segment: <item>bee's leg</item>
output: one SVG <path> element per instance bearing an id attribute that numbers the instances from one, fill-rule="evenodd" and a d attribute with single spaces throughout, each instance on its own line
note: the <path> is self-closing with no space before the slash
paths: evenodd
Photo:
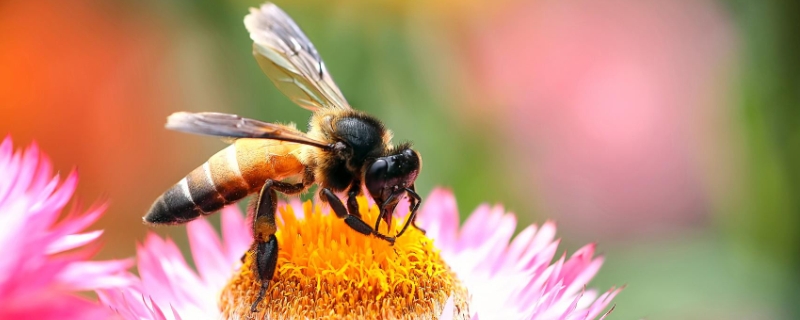
<path id="1" fill-rule="evenodd" d="M 357 197 L 361 191 L 361 182 L 357 180 L 354 180 L 348 192 L 347 207 L 347 211 L 349 215 L 354 216 L 360 220 L 365 223 L 362 218 L 360 213 L 359 206 L 357 201 Z M 395 239 L 379 232 L 377 227 L 372 229 L 372 234 L 379 238 L 387 241 L 393 244 Z"/>
<path id="2" fill-rule="evenodd" d="M 263 300 L 267 289 L 276 269 L 278 254 L 278 241 L 274 234 L 277 230 L 275 215 L 277 208 L 277 194 L 273 188 L 274 180 L 267 180 L 258 196 L 254 213 L 253 228 L 253 235 L 255 242 L 255 261 L 254 268 L 258 276 L 261 283 L 261 288 L 255 300 L 251 306 L 251 312 L 256 312 L 258 304 Z"/>
<path id="3" fill-rule="evenodd" d="M 359 206 L 357 201 L 357 197 L 361 191 L 361 182 L 357 180 L 352 183 L 349 191 L 348 192 L 347 209 L 349 214 L 355 216 L 363 221 L 360 213 Z M 373 227 L 373 234 L 377 237 L 387 241 L 393 244 L 395 239 L 379 232 L 378 225 L 379 227 L 379 222 L 374 229 Z M 383 215 L 380 216 L 378 220 L 382 219 Z"/>
<path id="4" fill-rule="evenodd" d="M 361 182 L 356 180 L 352 183 L 349 191 L 348 192 L 347 209 L 349 214 L 357 217 L 361 219 L 361 215 L 359 210 L 359 206 L 357 201 L 357 197 L 361 190 Z"/>
<path id="5" fill-rule="evenodd" d="M 253 235 L 255 242 L 255 262 L 254 267 L 261 283 L 261 287 L 257 297 L 251 306 L 251 312 L 256 312 L 258 304 L 263 300 L 270 282 L 274 275 L 276 269 L 278 254 L 278 242 L 275 234 L 277 227 L 275 218 L 277 209 L 277 195 L 276 191 L 286 194 L 293 194 L 298 193 L 305 189 L 306 185 L 305 183 L 292 184 L 275 181 L 270 179 L 266 181 L 259 194 L 254 212 L 253 229 Z"/>
<path id="6" fill-rule="evenodd" d="M 407 229 L 411 224 L 425 235 L 426 231 L 416 226 L 416 219 L 419 206 L 421 202 L 421 197 L 414 191 L 413 186 L 409 188 L 404 189 L 407 191 L 410 198 L 409 211 L 409 216 L 406 222 L 401 230 L 395 237 L 400 237 Z"/>
<path id="7" fill-rule="evenodd" d="M 380 213 L 377 219 L 375 225 L 375 230 L 379 230 L 379 226 L 381 221 L 385 221 L 388 226 L 392 226 L 393 214 L 399 201 L 397 191 L 390 196 L 390 197 L 380 204 Z"/>
<path id="8" fill-rule="evenodd" d="M 330 205 L 332 210 L 338 218 L 344 219 L 346 224 L 354 230 L 365 235 L 372 235 L 374 231 L 371 227 L 364 222 L 360 217 L 350 214 L 340 198 L 329 189 L 327 188 L 322 188 L 320 192 L 320 197 Z"/>
<path id="9" fill-rule="evenodd" d="M 330 205 L 332 210 L 339 218 L 344 219 L 345 223 L 351 228 L 356 231 L 367 236 L 372 235 L 387 241 L 391 244 L 393 244 L 395 239 L 378 233 L 359 217 L 348 213 L 347 209 L 339 197 L 334 194 L 329 188 L 323 188 L 320 192 L 320 197 Z"/>
<path id="10" fill-rule="evenodd" d="M 426 230 L 420 227 L 416 224 L 416 214 L 415 212 L 413 219 L 411 221 L 412 226 L 418 230 L 423 234 L 426 234 Z"/>
<path id="11" fill-rule="evenodd" d="M 412 226 L 424 234 L 426 234 L 426 230 L 420 227 L 416 223 L 416 216 L 417 218 L 416 212 L 421 204 L 422 198 L 416 193 L 414 184 L 410 186 L 410 187 L 406 189 L 408 195 L 416 201 L 414 204 L 410 204 L 410 212 L 413 213 L 412 218 L 410 218 L 411 224 Z"/>

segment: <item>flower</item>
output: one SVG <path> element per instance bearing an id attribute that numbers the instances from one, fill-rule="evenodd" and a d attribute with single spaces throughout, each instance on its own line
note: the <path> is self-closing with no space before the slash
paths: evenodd
<path id="1" fill-rule="evenodd" d="M 284 208 L 276 235 L 280 248 L 275 276 L 270 282 L 264 301 L 258 305 L 258 318 L 274 318 L 287 315 L 305 319 L 318 319 L 334 315 L 340 318 L 356 315 L 386 319 L 397 318 L 401 315 L 411 314 L 418 318 L 438 318 L 451 296 L 459 314 L 467 315 L 466 290 L 441 256 L 433 241 L 417 229 L 411 228 L 391 245 L 383 239 L 361 234 L 351 228 L 341 219 L 307 202 L 301 206 Z M 244 264 L 223 290 L 219 305 L 227 318 L 247 317 L 252 313 L 250 307 L 260 292 L 261 285 L 252 271 L 255 258 L 252 249 L 244 259 Z M 364 221 L 372 222 L 377 220 L 379 215 L 378 207 L 369 203 L 365 197 L 359 197 L 359 210 Z M 382 234 L 395 235 L 402 227 L 405 221 L 395 221 L 393 228 L 387 228 L 386 223 L 379 229 Z"/>
<path id="2" fill-rule="evenodd" d="M 23 152 L 13 150 L 12 140 L 9 135 L 0 145 L 0 223 L 3 229 L 0 235 L 0 319 L 96 319 L 113 315 L 108 309 L 94 301 L 80 295 L 80 291 L 129 285 L 132 277 L 126 273 L 132 262 L 127 260 L 87 261 L 99 248 L 96 241 L 103 231 L 81 232 L 103 215 L 105 205 L 95 206 L 85 212 L 73 209 L 65 216 L 61 217 L 62 210 L 74 193 L 78 178 L 74 170 L 61 183 L 58 175 L 53 176 L 51 163 L 34 142 Z"/>
<path id="3" fill-rule="evenodd" d="M 530 225 L 511 241 L 516 222 L 514 217 L 499 207 L 480 206 L 460 228 L 454 196 L 444 189 L 436 189 L 425 201 L 419 215 L 420 226 L 428 232 L 410 229 L 391 246 L 383 240 L 362 235 L 350 229 L 326 208 L 314 207 L 310 201 L 279 206 L 279 250 L 278 267 L 265 299 L 258 307 L 259 315 L 278 313 L 284 317 L 297 318 L 341 315 L 368 317 L 410 315 L 414 317 L 449 319 L 453 318 L 556 319 L 597 319 L 620 289 L 612 289 L 600 295 L 594 290 L 586 290 L 585 286 L 602 265 L 602 258 L 593 257 L 595 245 L 587 245 L 568 258 L 562 256 L 552 264 L 559 242 L 554 240 L 555 226 L 549 222 L 539 227 Z M 127 319 L 143 319 L 245 318 L 251 316 L 250 308 L 260 287 L 252 270 L 251 234 L 240 211 L 233 206 L 223 209 L 221 239 L 206 220 L 199 219 L 187 225 L 192 255 L 198 271 L 192 270 L 174 243 L 151 234 L 138 250 L 138 265 L 141 280 L 131 287 L 99 291 L 100 300 Z M 366 221 L 375 221 L 377 209 L 364 198 L 359 198 L 360 212 Z M 403 219 L 396 219 L 392 231 L 404 223 Z"/>

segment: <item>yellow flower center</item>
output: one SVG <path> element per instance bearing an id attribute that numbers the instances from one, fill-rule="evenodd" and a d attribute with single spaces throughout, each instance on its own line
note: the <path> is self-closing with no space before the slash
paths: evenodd
<path id="1" fill-rule="evenodd" d="M 308 201 L 303 204 L 303 217 L 298 219 L 291 206 L 280 207 L 277 236 L 279 243 L 278 267 L 264 299 L 258 306 L 257 314 L 250 314 L 250 307 L 259 292 L 260 285 L 253 268 L 254 255 L 252 250 L 245 255 L 243 265 L 224 288 L 220 298 L 220 309 L 226 318 L 289 319 L 365 319 L 386 318 L 431 319 L 440 317 L 448 298 L 453 297 L 455 318 L 464 318 L 468 316 L 467 292 L 440 256 L 431 239 L 412 226 L 392 245 L 373 236 L 365 236 L 353 230 L 333 214 L 323 214 Z M 368 207 L 366 198 L 358 197 L 362 218 L 369 224 L 374 224 L 379 214 L 376 206 Z M 402 226 L 404 219 L 394 219 L 392 227 L 383 223 L 380 232 L 393 236 Z"/>

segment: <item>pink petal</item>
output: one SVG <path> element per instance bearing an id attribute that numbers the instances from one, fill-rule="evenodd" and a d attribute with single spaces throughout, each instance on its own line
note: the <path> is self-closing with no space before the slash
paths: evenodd
<path id="1" fill-rule="evenodd" d="M 72 263 L 59 274 L 60 281 L 76 290 L 90 290 L 96 288 L 105 288 L 120 287 L 130 285 L 134 280 L 125 273 L 133 264 L 133 260 L 115 260 L 111 261 L 80 261 Z"/>
<path id="2" fill-rule="evenodd" d="M 35 204 L 34 207 L 40 206 L 44 208 L 63 208 L 71 198 L 77 186 L 78 180 L 77 171 L 72 171 L 54 193 L 48 197 L 45 201 Z M 58 216 L 57 212 L 54 216 Z"/>
<path id="3" fill-rule="evenodd" d="M 439 318 L 441 320 L 452 320 L 455 309 L 454 301 L 452 296 L 450 296 L 445 303 L 444 307 L 441 314 Z"/>
<path id="4" fill-rule="evenodd" d="M 579 272 L 574 278 L 569 285 L 568 289 L 566 290 L 566 294 L 572 294 L 577 291 L 581 287 L 587 285 L 591 279 L 595 276 L 601 267 L 604 261 L 603 257 L 599 257 L 593 260 L 587 265 L 582 269 L 577 272 Z"/>
<path id="5" fill-rule="evenodd" d="M 170 305 L 170 308 L 172 312 L 174 320 L 181 320 L 182 318 L 178 312 L 174 307 L 175 306 Z"/>
<path id="6" fill-rule="evenodd" d="M 148 297 L 149 303 L 149 304 L 153 306 L 153 310 L 154 314 L 156 320 L 165 320 L 167 319 L 163 312 L 162 311 L 156 304 L 153 300 L 151 296 L 149 299 Z"/>
<path id="7" fill-rule="evenodd" d="M 609 315 L 613 312 L 616 306 L 616 305 L 612 306 L 600 319 L 601 320 L 603 320 Z"/>
<path id="8" fill-rule="evenodd" d="M 23 232 L 27 231 L 24 226 L 27 221 L 25 214 L 3 214 L 0 211 L 0 223 L 6 231 L 0 232 L 0 245 L 3 249 L 3 259 L 0 259 L 0 285 L 5 282 L 15 274 L 13 267 L 24 261 L 24 256 L 27 249 L 23 245 L 12 245 L 20 239 L 25 239 Z M 24 203 L 20 203 L 9 205 L 4 205 L 0 201 L 0 209 L 4 212 L 24 212 Z"/>
<path id="9" fill-rule="evenodd" d="M 60 240 L 49 245 L 46 252 L 49 254 L 57 253 L 83 246 L 95 240 L 101 236 L 103 232 L 102 230 L 99 230 L 80 234 L 69 234 L 65 236 Z"/>
<path id="10" fill-rule="evenodd" d="M 556 240 L 548 246 L 542 250 L 538 252 L 534 253 L 530 260 L 528 260 L 524 257 L 520 259 L 521 264 L 518 265 L 518 267 L 525 268 L 536 272 L 540 272 L 548 266 L 553 260 L 555 256 L 560 240 Z"/>
<path id="11" fill-rule="evenodd" d="M 592 318 L 597 317 L 602 311 L 611 301 L 618 294 L 619 294 L 624 287 L 616 289 L 612 288 L 608 291 L 599 297 L 595 302 L 589 309 L 589 317 Z M 607 312 L 606 315 L 610 313 L 614 309 L 613 308 Z"/>
<path id="12" fill-rule="evenodd" d="M 551 243 L 552 243 L 555 237 L 556 229 L 555 223 L 551 221 L 545 222 L 537 233 L 529 247 L 528 250 L 538 252 Z"/>
<path id="13" fill-rule="evenodd" d="M 443 249 L 453 248 L 458 234 L 459 217 L 455 198 L 449 190 L 440 188 L 436 188 L 431 193 L 423 202 L 418 218 L 421 227 L 425 229 L 429 237 L 435 240 L 436 246 Z"/>
<path id="14" fill-rule="evenodd" d="M 461 240 L 461 243 L 467 247 L 473 247 L 480 242 L 475 239 L 469 239 L 468 237 L 478 236 L 486 230 L 493 227 L 492 220 L 493 222 L 493 208 L 487 204 L 483 204 L 476 208 L 473 212 L 467 219 L 461 227 L 459 234 L 460 241 L 461 239 L 468 240 L 467 242 Z"/>
<path id="15" fill-rule="evenodd" d="M 13 150 L 13 142 L 10 135 L 7 135 L 0 144 L 0 168 L 2 168 L 4 164 L 4 160 L 10 158 L 12 154 Z"/>
<path id="16" fill-rule="evenodd" d="M 530 225 L 524 229 L 515 237 L 513 241 L 509 246 L 506 256 L 506 263 L 514 263 L 519 258 L 523 256 L 523 254 L 527 253 L 526 249 L 527 249 L 537 231 L 537 225 Z"/>
<path id="17" fill-rule="evenodd" d="M 30 190 L 38 190 L 42 189 L 44 185 L 46 185 L 50 178 L 53 172 L 52 169 L 52 164 L 48 158 L 45 154 L 40 154 L 39 160 L 38 167 L 32 181 L 28 188 Z"/>
<path id="18" fill-rule="evenodd" d="M 13 188 L 11 191 L 10 197 L 21 197 L 28 191 L 28 187 L 33 180 L 39 161 L 39 149 L 35 142 L 34 142 L 23 152 L 20 165 L 18 169 L 17 176 L 14 182 Z"/>
<path id="19" fill-rule="evenodd" d="M 222 209 L 221 216 L 221 224 L 222 236 L 225 247 L 225 252 L 227 255 L 227 261 L 236 262 L 249 247 L 253 240 L 250 228 L 246 228 L 247 225 L 241 212 L 236 206 L 228 206 Z"/>
<path id="20" fill-rule="evenodd" d="M 561 320 L 568 319 L 568 317 L 572 315 L 573 311 L 577 308 L 578 302 L 581 298 L 582 297 L 582 293 L 578 295 L 577 295 L 573 301 L 569 306 L 559 318 Z"/>
<path id="21" fill-rule="evenodd" d="M 84 298 L 73 296 L 62 296 L 57 298 L 41 299 L 31 299 L 23 301 L 19 301 L 12 305 L 8 303 L 6 308 L 0 311 L 0 318 L 5 319 L 35 319 L 39 320 L 56 319 L 108 319 L 111 315 L 110 310 L 102 307 L 95 303 Z"/>
<path id="22" fill-rule="evenodd" d="M 191 252 L 197 269 L 202 279 L 207 282 L 213 279 L 225 279 L 232 271 L 232 263 L 223 256 L 222 247 L 217 234 L 209 223 L 204 219 L 198 219 L 187 224 L 187 232 L 189 239 Z"/>
<path id="23" fill-rule="evenodd" d="M 577 274 L 574 273 L 584 268 L 592 259 L 596 246 L 593 242 L 582 247 L 574 253 L 570 258 L 565 265 L 565 269 L 568 273 L 567 277 L 571 280 L 570 276 L 573 277 Z"/>
<path id="24" fill-rule="evenodd" d="M 109 307 L 120 315 L 124 319 L 150 319 L 154 318 L 154 314 L 152 310 L 152 306 L 148 305 L 141 292 L 136 286 L 134 286 L 97 291 L 98 297 L 101 303 Z"/>
<path id="25" fill-rule="evenodd" d="M 516 228 L 517 223 L 515 215 L 507 214 L 509 215 L 502 215 L 498 225 L 485 241 L 484 245 L 490 248 L 485 261 L 482 266 L 489 270 L 493 273 L 498 272 L 505 262 L 504 257 L 507 253 L 508 244 L 512 237 Z"/>
<path id="26" fill-rule="evenodd" d="M 65 220 L 60 223 L 55 227 L 59 234 L 67 234 L 79 232 L 85 229 L 95 222 L 100 218 L 107 208 L 107 204 L 103 204 L 93 207 L 82 213 L 78 213 L 78 211 L 74 210 L 70 212 Z"/>
<path id="27" fill-rule="evenodd" d="M 212 290 L 189 266 L 176 245 L 170 240 L 163 241 L 155 235 L 150 235 L 140 255 L 138 269 L 140 273 L 145 292 L 161 303 L 163 308 L 168 303 L 173 305 L 177 308 L 183 308 L 187 306 L 211 306 L 216 302 L 208 300 L 210 296 L 197 294 Z"/>

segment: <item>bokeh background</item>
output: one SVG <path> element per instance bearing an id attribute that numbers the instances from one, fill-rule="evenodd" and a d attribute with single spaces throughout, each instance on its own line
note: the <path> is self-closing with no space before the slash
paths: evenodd
<path id="1" fill-rule="evenodd" d="M 453 188 L 464 215 L 481 202 L 501 203 L 518 214 L 522 225 L 554 219 L 569 253 L 585 242 L 596 241 L 608 260 L 591 286 L 628 285 L 617 299 L 612 319 L 800 319 L 800 47 L 800 2 L 793 0 L 757 1 L 731 0 L 616 0 L 596 1 L 517 0 L 367 1 L 278 0 L 278 4 L 306 30 L 350 103 L 383 119 L 400 139 L 412 140 L 424 156 L 425 166 L 417 187 L 426 195 L 435 185 Z M 129 257 L 148 230 L 139 220 L 155 197 L 225 144 L 213 139 L 163 130 L 164 118 L 173 111 L 215 111 L 236 113 L 269 121 L 294 121 L 303 128 L 309 114 L 282 96 L 256 66 L 242 19 L 256 0 L 122 0 L 20 1 L 0 0 L 0 134 L 10 133 L 19 146 L 36 140 L 63 172 L 76 165 L 82 175 L 78 194 L 83 204 L 110 200 L 111 206 L 99 227 L 106 229 L 103 257 Z M 155 232 L 170 235 L 185 246 L 183 228 L 158 228 Z"/>

